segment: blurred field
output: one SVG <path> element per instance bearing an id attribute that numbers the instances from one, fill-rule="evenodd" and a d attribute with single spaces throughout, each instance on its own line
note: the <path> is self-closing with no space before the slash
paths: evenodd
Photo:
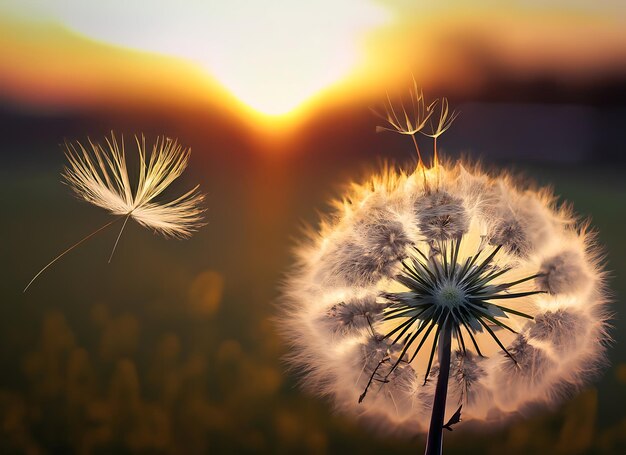
<path id="1" fill-rule="evenodd" d="M 80 247 L 44 274 L 25 295 L 20 292 L 36 270 L 68 245 L 108 221 L 106 214 L 74 199 L 58 179 L 62 156 L 52 143 L 47 154 L 22 145 L 26 162 L 1 168 L 0 177 L 0 204 L 3 208 L 0 329 L 0 453 L 345 453 L 399 453 L 420 451 L 423 441 L 376 436 L 347 417 L 334 414 L 330 404 L 297 389 L 297 376 L 287 371 L 281 359 L 285 348 L 272 323 L 280 280 L 290 263 L 290 249 L 303 221 L 316 222 L 316 210 L 326 210 L 325 202 L 345 182 L 363 175 L 364 166 L 383 156 L 379 149 L 360 156 L 357 149 L 344 156 L 336 143 L 317 160 L 311 153 L 279 158 L 259 155 L 222 161 L 200 153 L 193 156 L 190 172 L 177 187 L 181 189 L 197 181 L 208 194 L 208 225 L 189 241 L 166 241 L 135 225 L 127 227 L 111 265 L 105 263 L 117 232 L 109 230 Z M 446 435 L 446 453 L 626 453 L 626 325 L 616 304 L 615 343 L 609 352 L 611 364 L 598 381 L 558 409 L 542 411 L 491 433 L 462 428 Z M 547 150 L 536 150 L 534 163 L 508 157 L 497 166 L 518 162 L 517 169 L 543 184 L 549 184 L 583 216 L 591 216 L 606 250 L 617 300 L 626 296 L 626 183 L 623 166 L 575 160 L 540 160 Z M 411 153 L 409 144 L 402 144 L 402 152 L 390 154 L 404 160 Z M 388 140 L 394 150 L 400 150 L 395 139 L 376 138 L 378 146 Z"/>

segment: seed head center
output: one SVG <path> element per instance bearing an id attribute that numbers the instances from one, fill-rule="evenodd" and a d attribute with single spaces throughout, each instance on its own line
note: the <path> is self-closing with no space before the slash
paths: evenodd
<path id="1" fill-rule="evenodd" d="M 452 283 L 448 283 L 441 287 L 435 295 L 435 300 L 440 306 L 444 306 L 450 308 L 456 308 L 464 305 L 465 297 L 465 293 L 456 285 Z"/>

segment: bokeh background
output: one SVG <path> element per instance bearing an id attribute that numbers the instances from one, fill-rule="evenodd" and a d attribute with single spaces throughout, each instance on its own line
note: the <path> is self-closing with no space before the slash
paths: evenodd
<path id="1" fill-rule="evenodd" d="M 389 93 L 407 92 L 413 76 L 430 97 L 447 96 L 462 114 L 440 143 L 446 157 L 480 160 L 490 169 L 509 169 L 543 185 L 550 185 L 583 216 L 591 218 L 606 252 L 615 299 L 610 364 L 596 381 L 558 407 L 522 416 L 504 427 L 446 433 L 446 453 L 626 453 L 626 323 L 622 318 L 626 284 L 626 33 L 626 6 L 621 0 L 536 2 L 359 0 L 305 2 L 79 1 L 1 0 L 0 5 L 0 208 L 0 453 L 392 453 L 421 451 L 425 438 L 379 437 L 348 417 L 334 413 L 331 404 L 298 390 L 298 377 L 281 360 L 286 348 L 273 323 L 282 275 L 290 269 L 291 249 L 305 224 L 313 224 L 348 182 L 364 178 L 386 161 L 402 166 L 412 166 L 412 146 L 404 137 L 374 133 L 377 120 L 370 112 Z M 73 198 L 58 176 L 64 163 L 61 144 L 66 140 L 101 139 L 112 130 L 130 140 L 135 133 L 176 137 L 193 151 L 190 167 L 174 188 L 179 191 L 199 183 L 207 196 L 207 226 L 188 241 L 166 241 L 135 225 L 128 225 L 111 265 L 106 262 L 117 232 L 104 232 L 54 265 L 25 295 L 21 290 L 37 270 L 64 248 L 109 220 L 108 215 Z"/>

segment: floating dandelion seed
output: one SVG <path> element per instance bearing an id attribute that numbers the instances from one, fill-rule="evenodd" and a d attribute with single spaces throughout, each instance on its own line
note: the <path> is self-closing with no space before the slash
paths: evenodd
<path id="1" fill-rule="evenodd" d="M 135 137 L 138 153 L 138 174 L 135 186 L 131 184 L 127 165 L 123 139 L 118 143 L 113 132 L 110 139 L 106 137 L 106 147 L 89 140 L 90 150 L 78 142 L 74 144 L 66 143 L 66 155 L 69 164 L 64 170 L 62 175 L 65 181 L 79 198 L 83 199 L 110 212 L 116 218 L 90 234 L 60 254 L 37 273 L 26 287 L 24 291 L 49 267 L 63 256 L 85 241 L 118 221 L 124 220 L 109 258 L 110 263 L 128 220 L 132 218 L 141 225 L 150 228 L 166 237 L 186 238 L 203 225 L 202 215 L 204 210 L 201 206 L 204 196 L 198 192 L 198 185 L 180 197 L 167 202 L 157 202 L 156 198 L 175 180 L 180 176 L 187 166 L 191 149 L 185 149 L 175 140 L 163 137 L 157 139 L 152 148 L 151 153 L 147 153 L 145 137 Z"/>
<path id="2" fill-rule="evenodd" d="M 461 421 L 503 419 L 531 405 L 552 403 L 588 380 L 604 359 L 607 317 L 604 275 L 594 238 L 567 208 L 558 207 L 549 192 L 517 186 L 508 175 L 489 176 L 476 167 L 447 163 L 426 168 L 420 159 L 416 171 L 405 173 L 388 170 L 353 189 L 334 205 L 334 213 L 297 249 L 298 265 L 285 284 L 285 310 L 281 319 L 286 337 L 294 344 L 290 361 L 303 372 L 303 384 L 314 392 L 331 397 L 340 410 L 358 415 L 389 432 L 428 432 L 426 454 L 441 452 L 442 431 Z M 391 107 L 385 120 L 400 133 L 413 135 L 417 129 L 415 120 L 400 121 Z M 438 137 L 451 123 L 446 100 L 434 136 Z M 421 91 L 417 99 L 426 107 Z"/>
<path id="3" fill-rule="evenodd" d="M 427 105 L 425 99 L 423 92 L 418 86 L 416 81 L 413 79 L 413 86 L 409 93 L 410 102 L 406 103 L 401 101 L 395 106 L 388 94 L 384 109 L 384 113 L 374 110 L 375 114 L 385 121 L 386 125 L 377 127 L 377 132 L 388 131 L 410 136 L 411 137 L 418 156 L 418 163 L 422 164 L 422 158 L 418 144 L 415 137 L 419 133 L 425 128 L 433 115 L 437 100 Z M 445 125 L 446 120 L 444 116 L 443 121 Z M 451 119 L 449 123 L 450 123 L 455 119 Z"/>
<path id="4" fill-rule="evenodd" d="M 449 104 L 447 98 L 443 98 L 434 102 L 429 107 L 429 111 L 431 114 L 428 118 L 429 131 L 425 131 L 424 129 L 420 130 L 420 133 L 433 139 L 433 159 L 434 163 L 438 163 L 438 157 L 437 142 L 439 137 L 448 130 L 459 114 L 457 111 L 449 112 Z M 434 113 L 438 108 L 439 114 L 436 125 L 432 118 Z"/>

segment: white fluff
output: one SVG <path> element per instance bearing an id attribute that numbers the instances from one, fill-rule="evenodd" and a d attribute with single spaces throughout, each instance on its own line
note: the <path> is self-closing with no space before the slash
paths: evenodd
<path id="1" fill-rule="evenodd" d="M 58 260 L 88 239 L 117 222 L 123 220 L 122 226 L 109 258 L 110 262 L 128 219 L 133 219 L 141 225 L 167 237 L 187 238 L 204 224 L 202 215 L 205 210 L 200 206 L 205 196 L 198 192 L 198 186 L 172 200 L 165 202 L 156 200 L 182 173 L 187 166 L 191 149 L 183 149 L 176 140 L 162 137 L 157 139 L 152 148 L 151 153 L 147 153 L 144 137 L 135 137 L 138 156 L 138 171 L 135 182 L 131 183 L 126 160 L 124 141 L 118 143 L 113 132 L 110 139 L 106 137 L 106 146 L 89 141 L 90 151 L 79 142 L 72 144 L 66 144 L 66 156 L 69 164 L 65 167 L 62 175 L 66 184 L 72 189 L 79 198 L 106 210 L 116 217 L 113 220 L 88 235 L 58 255 L 38 272 L 25 287 L 24 293 L 42 273 Z"/>
<path id="2" fill-rule="evenodd" d="M 106 138 L 106 147 L 90 141 L 91 152 L 80 143 L 68 144 L 66 154 L 69 164 L 64 170 L 63 175 L 64 179 L 77 196 L 116 215 L 129 216 L 140 224 L 166 236 L 184 238 L 188 237 L 203 224 L 201 203 L 204 196 L 197 191 L 197 186 L 186 193 L 168 202 L 161 202 L 155 200 L 171 183 L 179 177 L 187 166 L 191 150 L 185 149 L 175 140 L 167 138 L 158 138 L 153 146 L 150 154 L 147 153 L 145 139 L 136 137 L 136 143 L 139 160 L 139 168 L 136 183 L 132 184 L 128 172 L 123 140 L 119 145 L 113 134 L 111 139 Z"/>
<path id="3" fill-rule="evenodd" d="M 484 332 L 475 334 L 485 357 L 481 359 L 470 345 L 465 356 L 452 352 L 447 415 L 451 414 L 463 403 L 462 421 L 500 419 L 537 404 L 550 404 L 563 396 L 562 391 L 580 387 L 600 365 L 605 350 L 607 313 L 603 274 L 593 237 L 575 223 L 569 210 L 555 206 L 554 198 L 548 191 L 522 188 L 506 175 L 493 177 L 476 168 L 437 165 L 429 170 L 420 165 L 414 173 L 406 174 L 388 170 L 359 185 L 354 184 L 346 195 L 334 204 L 334 212 L 319 225 L 297 249 L 297 265 L 287 280 L 283 294 L 286 308 L 279 323 L 292 346 L 290 362 L 301 371 L 302 384 L 314 393 L 329 396 L 341 411 L 358 416 L 387 432 L 423 432 L 427 428 L 437 365 L 424 385 L 426 357 L 420 353 L 410 365 L 404 364 L 390 376 L 384 375 L 399 356 L 399 347 L 381 338 L 391 327 L 384 319 L 385 292 L 398 292 L 400 286 L 394 278 L 414 245 L 432 244 L 433 240 L 463 236 L 462 254 L 475 254 L 478 245 L 502 245 L 496 266 L 512 268 L 508 275 L 519 278 L 544 272 L 537 280 L 520 284 L 520 290 L 539 289 L 549 292 L 517 299 L 510 306 L 533 316 L 534 320 L 496 313 L 517 330 L 517 335 L 502 331 L 499 337 L 517 361 L 516 365 Z M 358 399 L 371 376 L 375 383 L 360 404 Z M 453 337 L 453 350 L 459 341 Z M 378 374 L 371 373 L 378 366 Z"/>

